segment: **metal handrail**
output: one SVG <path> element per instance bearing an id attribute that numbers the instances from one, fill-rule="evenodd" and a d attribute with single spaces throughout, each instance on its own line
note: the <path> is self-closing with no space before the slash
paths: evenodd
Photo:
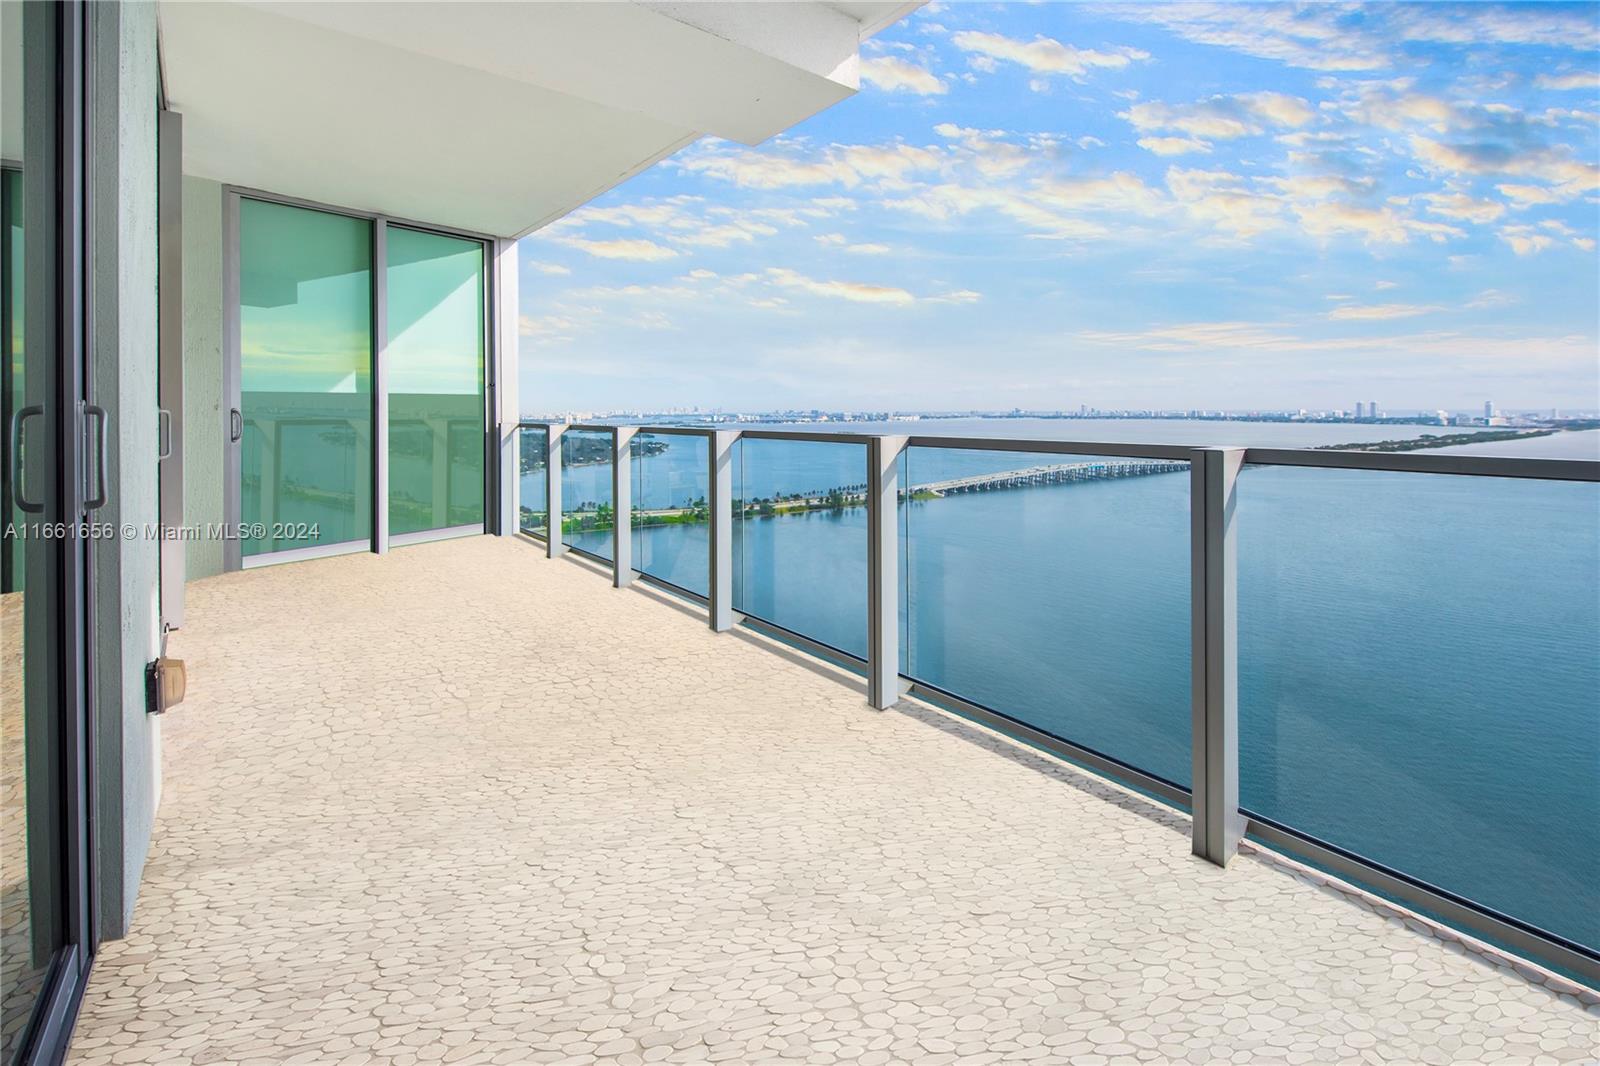
<path id="1" fill-rule="evenodd" d="M 1589 482 L 1600 481 L 1600 460 L 1581 460 L 1447 454 L 1392 453 L 1329 449 L 1282 449 L 1248 448 L 1245 461 L 1249 464 L 1350 469 L 1375 471 Z"/>
<path id="2" fill-rule="evenodd" d="M 1278 448 L 1244 447 L 1245 464 L 1429 474 L 1478 476 L 1579 482 L 1600 482 L 1600 460 L 1528 458 L 1524 457 L 1381 452 L 1317 448 Z M 1082 455 L 1190 461 L 1198 446 L 1178 444 L 1048 440 L 937 435 L 913 435 L 906 438 L 906 447 L 1067 455 Z M 640 433 L 710 437 L 716 433 L 730 433 L 741 439 L 863 444 L 897 435 L 848 431 L 748 429 L 735 425 L 701 427 L 580 423 L 520 420 L 518 428 L 545 428 L 559 426 L 568 431 L 613 432 L 621 427 Z"/>

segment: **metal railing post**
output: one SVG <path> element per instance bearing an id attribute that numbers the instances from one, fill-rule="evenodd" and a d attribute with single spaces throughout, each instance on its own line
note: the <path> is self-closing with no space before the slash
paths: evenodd
<path id="1" fill-rule="evenodd" d="M 561 502 L 562 464 L 562 437 L 565 425 L 547 425 L 546 488 L 547 516 L 546 535 L 547 557 L 553 559 L 563 555 L 566 549 L 562 541 L 562 511 Z"/>
<path id="2" fill-rule="evenodd" d="M 371 551 L 378 554 L 387 553 L 390 547 L 389 494 L 389 404 L 387 274 L 387 226 L 384 219 L 374 221 L 371 232 L 371 261 L 378 267 L 374 275 L 377 283 L 372 287 L 372 353 L 370 388 L 372 423 L 371 433 L 372 495 Z"/>
<path id="3" fill-rule="evenodd" d="M 899 463 L 908 439 L 902 435 L 871 438 L 867 445 L 868 603 L 868 700 L 875 709 L 887 709 L 901 698 L 899 646 L 899 540 L 898 535 Z"/>
<path id="4" fill-rule="evenodd" d="M 636 427 L 616 427 L 613 432 L 613 467 L 612 471 L 613 521 L 613 586 L 623 589 L 632 583 L 634 575 L 631 552 L 632 542 L 632 511 L 631 488 L 632 484 L 631 441 L 637 431 Z"/>
<path id="5" fill-rule="evenodd" d="M 714 431 L 709 439 L 708 499 L 709 537 L 709 625 L 714 632 L 729 631 L 734 625 L 733 592 L 733 448 L 739 437 L 738 431 Z"/>
<path id="6" fill-rule="evenodd" d="M 1234 520 L 1236 479 L 1246 455 L 1243 448 L 1200 448 L 1191 453 L 1192 796 L 1193 853 L 1223 867 L 1235 853 L 1245 825 L 1238 806 L 1236 546 Z"/>

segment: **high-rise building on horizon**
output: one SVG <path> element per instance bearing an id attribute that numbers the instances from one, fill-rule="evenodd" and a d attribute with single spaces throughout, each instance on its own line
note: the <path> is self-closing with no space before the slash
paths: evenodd
<path id="1" fill-rule="evenodd" d="M 1355 418 L 1358 420 L 1362 419 L 1366 417 L 1366 410 L 1365 403 L 1361 401 L 1358 401 L 1355 406 Z"/>
<path id="2" fill-rule="evenodd" d="M 1485 400 L 1483 409 L 1485 420 L 1494 418 L 1496 413 L 1494 401 L 1490 400 Z"/>
<path id="3" fill-rule="evenodd" d="M 1368 417 L 1375 420 L 1381 418 L 1379 406 L 1376 401 L 1369 401 L 1368 408 Z"/>

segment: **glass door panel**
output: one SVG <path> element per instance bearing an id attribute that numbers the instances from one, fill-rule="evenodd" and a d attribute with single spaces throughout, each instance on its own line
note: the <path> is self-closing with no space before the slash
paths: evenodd
<path id="1" fill-rule="evenodd" d="M 388 393 L 389 430 L 388 513 L 391 536 L 466 526 L 481 526 L 484 521 L 485 449 L 484 369 L 485 341 L 485 256 L 482 242 L 393 226 L 386 227 L 386 316 L 385 383 Z"/>
<path id="2" fill-rule="evenodd" d="M 241 199 L 239 212 L 240 374 L 242 425 L 241 506 L 243 556 L 370 540 L 373 514 L 372 430 L 372 223 L 362 219 L 259 200 Z"/>
<path id="3" fill-rule="evenodd" d="M 69 110 L 82 87 L 82 11 L 66 5 L 0 4 L 0 70 L 7 95 L 0 141 L 0 358 L 0 520 L 5 532 L 0 568 L 0 1065 L 58 1060 L 66 1041 L 65 1006 L 81 988 L 93 944 L 89 918 L 86 638 L 90 631 L 84 582 L 89 559 L 86 538 L 60 536 L 61 526 L 85 516 L 83 486 L 66 472 L 78 469 L 77 413 L 87 401 L 81 291 L 59 285 L 61 277 L 83 277 L 83 247 L 63 237 L 81 233 L 82 144 L 58 136 L 82 118 Z"/>

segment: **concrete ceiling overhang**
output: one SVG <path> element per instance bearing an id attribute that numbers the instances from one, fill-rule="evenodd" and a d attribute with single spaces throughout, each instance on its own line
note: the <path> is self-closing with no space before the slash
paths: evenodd
<path id="1" fill-rule="evenodd" d="M 818 2 L 649 3 L 177 2 L 160 4 L 164 84 L 169 108 L 184 114 L 185 173 L 241 186 L 496 236 L 518 236 L 552 221 L 702 135 L 755 145 L 855 92 L 860 41 L 920 5 L 916 3 Z"/>

